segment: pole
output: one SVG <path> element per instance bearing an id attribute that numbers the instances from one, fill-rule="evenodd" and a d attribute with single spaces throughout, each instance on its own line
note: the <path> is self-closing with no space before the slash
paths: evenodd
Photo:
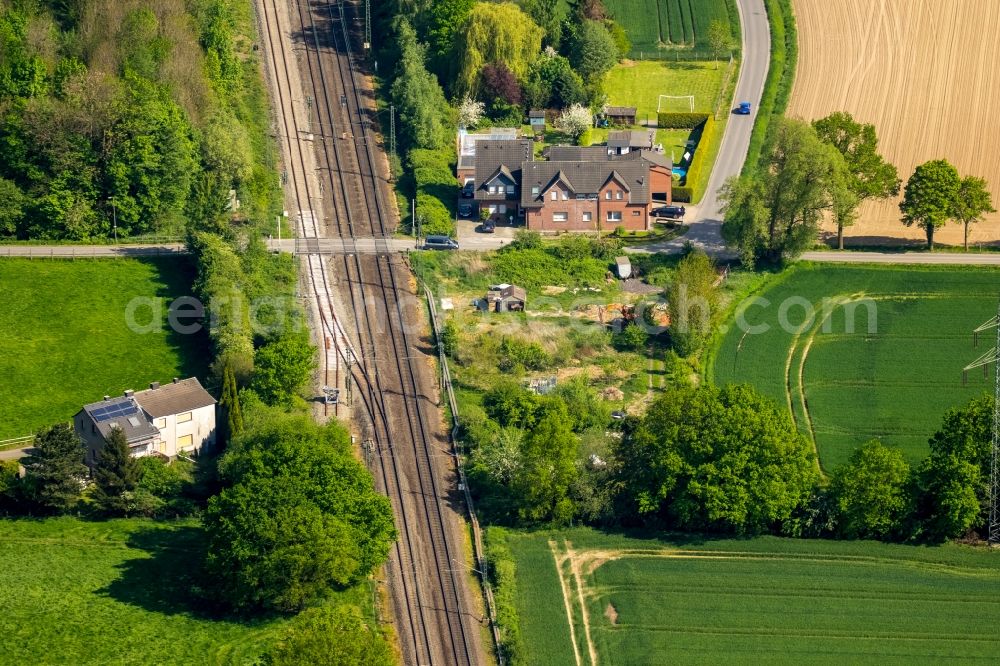
<path id="1" fill-rule="evenodd" d="M 108 197 L 111 204 L 113 212 L 113 228 L 114 240 L 115 244 L 118 244 L 117 232 L 116 213 L 116 208 L 114 200 L 114 197 Z"/>

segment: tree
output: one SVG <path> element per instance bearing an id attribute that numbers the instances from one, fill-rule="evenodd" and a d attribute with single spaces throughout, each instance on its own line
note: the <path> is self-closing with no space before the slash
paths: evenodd
<path id="1" fill-rule="evenodd" d="M 216 582 L 220 599 L 235 609 L 295 611 L 328 595 L 331 590 L 357 583 L 384 561 L 395 537 L 389 500 L 375 491 L 371 476 L 352 455 L 348 433 L 335 422 L 321 427 L 305 416 L 287 416 L 270 412 L 232 445 L 220 463 L 220 475 L 226 487 L 209 501 L 204 520 L 208 540 L 205 566 L 208 574 Z"/>
<path id="2" fill-rule="evenodd" d="M 616 347 L 624 351 L 641 351 L 646 345 L 648 341 L 648 334 L 641 325 L 635 322 L 629 322 L 622 328 L 621 332 L 615 335 L 614 341 Z"/>
<path id="3" fill-rule="evenodd" d="M 919 165 L 906 184 L 903 199 L 899 205 L 903 224 L 908 227 L 915 224 L 925 229 L 928 249 L 934 249 L 934 231 L 944 225 L 953 214 L 961 182 L 959 175 L 955 167 L 942 158 Z"/>
<path id="4" fill-rule="evenodd" d="M 989 485 L 994 400 L 988 395 L 972 401 L 967 406 L 947 411 L 940 430 L 929 439 L 930 453 L 921 463 L 917 472 L 917 503 L 914 519 L 915 525 L 912 536 L 932 541 L 937 541 L 964 536 L 969 530 L 978 528 L 985 524 Z"/>
<path id="5" fill-rule="evenodd" d="M 610 420 L 610 409 L 607 403 L 600 398 L 583 377 L 579 377 L 559 383 L 553 394 L 564 402 L 571 421 L 571 427 L 574 432 L 581 433 L 589 430 L 605 428 Z"/>
<path id="6" fill-rule="evenodd" d="M 223 390 L 219 405 L 221 410 L 225 417 L 224 422 L 224 441 L 228 441 L 242 433 L 244 426 L 242 412 L 239 400 L 235 377 L 231 365 L 226 365 L 223 372 Z"/>
<path id="7" fill-rule="evenodd" d="M 24 215 L 24 209 L 26 198 L 15 183 L 0 177 L 0 236 L 12 236 L 16 235 L 21 226 Z"/>
<path id="8" fill-rule="evenodd" d="M 475 100 L 468 96 L 465 96 L 459 106 L 458 118 L 459 126 L 462 128 L 474 129 L 483 119 L 485 110 L 485 104 Z"/>
<path id="9" fill-rule="evenodd" d="M 525 93 L 530 107 L 555 108 L 563 109 L 572 105 L 585 103 L 587 97 L 582 78 L 572 68 L 568 59 L 548 49 L 532 64 L 525 87 Z"/>
<path id="10" fill-rule="evenodd" d="M 569 497 L 569 492 L 578 475 L 576 463 L 579 441 L 572 431 L 570 419 L 563 404 L 557 401 L 547 401 L 537 424 L 527 433 L 522 446 L 521 465 L 511 480 L 511 487 L 519 505 L 518 515 L 522 521 L 531 523 L 540 522 L 568 523 L 574 514 L 573 502 Z"/>
<path id="11" fill-rule="evenodd" d="M 667 305 L 670 318 L 670 335 L 672 343 L 681 356 L 689 356 L 699 350 L 711 332 L 712 319 L 718 299 L 715 286 L 718 276 L 713 262 L 702 250 L 698 249 L 688 254 L 679 262 L 673 279 L 667 291 Z"/>
<path id="12" fill-rule="evenodd" d="M 751 265 L 759 260 L 774 263 L 796 256 L 814 243 L 823 212 L 847 197 L 847 165 L 842 155 L 832 146 L 822 142 L 813 128 L 804 121 L 781 119 L 774 125 L 774 135 L 760 169 L 751 174 L 727 180 L 720 194 L 725 216 L 722 232 L 727 244 L 737 247 L 745 263 Z"/>
<path id="13" fill-rule="evenodd" d="M 321 606 L 302 611 L 278 636 L 262 662 L 267 666 L 297 666 L 301 664 L 335 664 L 339 666 L 390 666 L 395 663 L 391 649 L 377 627 L 365 620 L 357 606 Z"/>
<path id="14" fill-rule="evenodd" d="M 748 386 L 730 386 L 720 389 L 710 386 L 700 388 L 680 387 L 670 389 L 652 403 L 643 418 L 614 446 L 613 469 L 626 517 L 656 526 L 664 525 L 683 529 L 724 531 L 747 535 L 776 530 L 807 502 L 818 477 L 810 445 L 798 432 L 787 411 Z"/>
<path id="15" fill-rule="evenodd" d="M 626 57 L 631 51 L 632 45 L 627 33 L 621 25 L 610 19 L 605 19 L 604 24 L 615 45 L 618 59 L 620 60 Z"/>
<path id="16" fill-rule="evenodd" d="M 851 455 L 847 464 L 837 469 L 833 476 L 832 489 L 840 520 L 841 531 L 846 537 L 854 539 L 886 539 L 898 535 L 910 503 L 908 488 L 910 470 L 900 450 L 883 446 L 878 440 L 871 440 L 855 450 Z"/>
<path id="17" fill-rule="evenodd" d="M 560 114 L 555 123 L 557 129 L 573 138 L 575 142 L 586 132 L 592 127 L 593 122 L 590 110 L 579 104 L 574 104 Z"/>
<path id="18" fill-rule="evenodd" d="M 140 479 L 140 471 L 138 463 L 131 455 L 124 431 L 118 427 L 113 427 L 99 454 L 97 463 L 94 470 L 94 488 L 93 495 L 95 502 L 104 513 L 112 515 L 127 515 L 134 512 L 134 495 Z"/>
<path id="19" fill-rule="evenodd" d="M 475 4 L 475 0 L 436 0 L 431 6 L 428 13 L 429 25 L 427 33 L 427 40 L 435 70 L 442 76 L 447 74 L 450 67 L 450 60 L 455 48 L 457 35 L 466 22 Z"/>
<path id="20" fill-rule="evenodd" d="M 869 200 L 886 198 L 898 195 L 900 188 L 900 180 L 895 166 L 885 160 L 878 152 L 878 139 L 874 125 L 858 123 L 848 112 L 835 112 L 827 117 L 814 121 L 813 126 L 822 141 L 834 146 L 845 159 L 848 176 L 848 190 L 854 197 L 843 202 L 840 210 L 834 209 L 834 217 L 838 227 L 838 247 L 843 250 L 843 228 L 855 222 L 857 206 Z"/>
<path id="21" fill-rule="evenodd" d="M 585 20 L 576 29 L 570 46 L 569 57 L 571 64 L 587 83 L 592 83 L 599 80 L 613 67 L 619 56 L 616 45 L 611 35 L 602 23 L 592 20 Z"/>
<path id="22" fill-rule="evenodd" d="M 491 3 L 477 2 L 473 8 L 463 29 L 458 33 L 456 62 L 458 67 L 454 91 L 460 94 L 474 94 L 478 93 L 479 72 L 486 63 L 503 63 L 519 80 L 523 78 L 540 50 L 543 31 L 516 5 L 510 2 Z"/>
<path id="23" fill-rule="evenodd" d="M 286 333 L 257 350 L 254 360 L 254 371 L 251 386 L 268 405 L 291 404 L 293 397 L 308 380 L 316 366 L 315 349 L 303 333 Z"/>
<path id="24" fill-rule="evenodd" d="M 604 6 L 602 0 L 571 0 L 570 5 L 572 14 L 579 20 L 584 20 L 601 21 L 608 17 L 607 11 Z"/>
<path id="25" fill-rule="evenodd" d="M 565 3 L 560 0 L 520 0 L 521 9 L 544 31 L 544 44 L 555 49 L 559 48 L 561 42 L 564 22 L 567 16 L 567 8 Z"/>
<path id="26" fill-rule="evenodd" d="M 996 212 L 992 204 L 991 194 L 985 179 L 973 176 L 967 176 L 960 181 L 958 192 L 954 202 L 951 216 L 964 224 L 964 250 L 968 251 L 969 224 L 979 221 L 983 214 Z"/>
<path id="27" fill-rule="evenodd" d="M 448 107 L 442 90 L 436 78 L 425 67 L 425 48 L 417 40 L 416 33 L 408 21 L 401 17 L 396 20 L 394 27 L 400 53 L 395 79 L 390 89 L 390 95 L 400 115 L 402 135 L 407 145 L 411 147 L 433 149 L 442 147 L 448 140 L 449 130 Z"/>
<path id="28" fill-rule="evenodd" d="M 61 423 L 37 432 L 33 442 L 33 451 L 20 461 L 25 469 L 25 486 L 28 497 L 45 510 L 55 512 L 67 511 L 75 505 L 80 497 L 88 468 L 83 464 L 84 452 L 83 444 L 70 425 Z"/>
<path id="29" fill-rule="evenodd" d="M 511 107 L 519 106 L 522 102 L 523 97 L 521 87 L 513 73 L 502 63 L 489 63 L 483 67 L 480 73 L 480 95 L 488 104 L 496 116 L 499 111 L 504 111 Z"/>
<path id="30" fill-rule="evenodd" d="M 736 45 L 731 33 L 731 28 L 728 22 L 718 19 L 713 19 L 709 25 L 708 42 L 714 54 L 717 68 L 720 55 L 728 51 L 732 51 Z"/>

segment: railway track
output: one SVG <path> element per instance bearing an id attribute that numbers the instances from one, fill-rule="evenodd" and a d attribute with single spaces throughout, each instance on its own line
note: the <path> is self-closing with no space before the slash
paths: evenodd
<path id="1" fill-rule="evenodd" d="M 385 240 L 377 254 L 346 253 L 330 261 L 317 254 L 306 254 L 304 267 L 324 339 L 328 341 L 321 372 L 339 382 L 341 366 L 358 388 L 366 444 L 374 455 L 371 462 L 379 487 L 392 499 L 399 537 L 391 555 L 388 571 L 401 650 L 407 664 L 479 664 L 482 651 L 477 618 L 468 611 L 464 553 L 457 543 L 455 514 L 443 503 L 456 462 L 441 434 L 440 415 L 433 396 L 433 379 L 411 322 L 422 319 L 422 308 L 408 288 L 408 270 L 388 242 L 392 230 L 371 130 L 372 112 L 365 104 L 354 63 L 351 23 L 357 8 L 351 3 L 298 1 L 288 7 L 278 0 L 258 0 L 278 111 L 279 134 L 285 136 L 290 205 L 297 209 L 297 232 L 302 239 L 321 239 L 328 231 L 349 245 L 362 236 Z M 335 279 L 353 324 L 338 317 L 331 284 Z M 305 108 L 295 112 L 295 82 L 301 76 L 300 94 L 306 93 Z M 293 35 L 294 51 L 285 35 Z"/>

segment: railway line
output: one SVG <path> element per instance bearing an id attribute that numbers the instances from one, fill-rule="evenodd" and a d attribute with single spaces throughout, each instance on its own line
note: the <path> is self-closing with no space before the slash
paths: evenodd
<path id="1" fill-rule="evenodd" d="M 360 409 L 354 410 L 379 488 L 392 499 L 399 537 L 386 567 L 403 661 L 415 664 L 480 664 L 483 659 L 482 639 L 465 572 L 461 518 L 450 501 L 456 463 L 442 427 L 434 389 L 433 368 L 416 325 L 424 318 L 421 306 L 409 288 L 409 272 L 389 241 L 393 226 L 392 212 L 385 204 L 385 187 L 371 130 L 373 111 L 366 103 L 367 90 L 358 83 L 351 26 L 357 9 L 351 2 L 257 1 L 287 173 L 286 201 L 295 212 L 299 239 L 339 238 L 348 249 L 360 238 L 375 238 L 376 253 L 346 252 L 334 258 L 305 253 L 303 267 L 324 352 L 321 370 L 326 382 L 354 381 Z M 305 95 L 296 108 L 296 95 Z"/>

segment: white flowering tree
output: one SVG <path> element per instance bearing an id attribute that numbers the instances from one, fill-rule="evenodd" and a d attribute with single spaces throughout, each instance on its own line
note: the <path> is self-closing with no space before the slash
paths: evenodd
<path id="1" fill-rule="evenodd" d="M 484 116 L 485 111 L 485 107 L 484 103 L 475 100 L 466 95 L 459 106 L 459 126 L 465 128 L 474 128 L 480 123 Z"/>
<path id="2" fill-rule="evenodd" d="M 561 112 L 555 123 L 556 126 L 561 132 L 570 135 L 575 141 L 592 127 L 593 118 L 591 112 L 588 108 L 578 104 L 574 104 Z"/>

